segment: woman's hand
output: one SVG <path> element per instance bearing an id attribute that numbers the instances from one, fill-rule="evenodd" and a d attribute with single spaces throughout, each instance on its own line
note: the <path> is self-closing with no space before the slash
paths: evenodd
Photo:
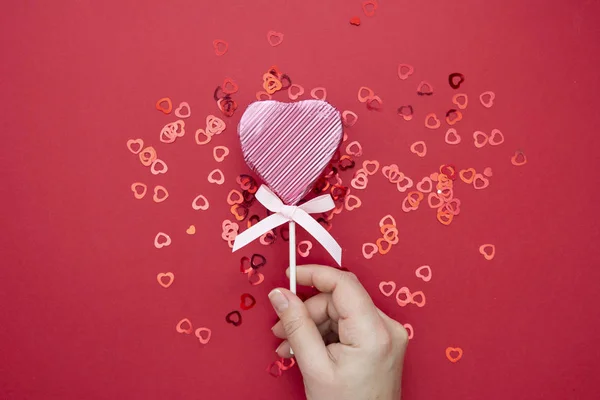
<path id="1" fill-rule="evenodd" d="M 291 347 L 303 376 L 308 400 L 358 400 L 377 399 L 384 400 L 400 398 L 402 367 L 408 336 L 403 326 L 377 309 L 366 291 L 354 274 L 329 267 L 316 265 L 297 266 L 297 282 L 301 285 L 316 287 L 321 293 L 303 302 L 287 289 L 275 289 L 269 294 L 269 298 L 280 320 L 272 329 L 274 334 L 284 340 L 277 350 L 278 356 L 289 357 Z"/>

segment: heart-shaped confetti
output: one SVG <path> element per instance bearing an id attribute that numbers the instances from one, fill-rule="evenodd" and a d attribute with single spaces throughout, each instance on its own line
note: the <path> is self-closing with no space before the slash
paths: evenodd
<path id="1" fill-rule="evenodd" d="M 179 333 L 191 334 L 193 330 L 192 324 L 190 320 L 187 318 L 182 318 L 184 319 L 180 320 L 176 326 L 176 331 Z"/>
<path id="2" fill-rule="evenodd" d="M 181 102 L 179 106 L 175 111 L 175 115 L 179 118 L 187 118 L 191 116 L 191 109 L 188 103 L 186 102 Z M 182 112 L 185 110 L 187 112 Z"/>
<path id="3" fill-rule="evenodd" d="M 401 287 L 396 294 L 396 301 L 399 306 L 403 307 L 411 303 L 412 299 L 412 296 L 410 290 L 406 287 Z M 404 296 L 404 299 L 400 298 Z"/>
<path id="4" fill-rule="evenodd" d="M 156 203 L 160 203 L 166 200 L 169 196 L 169 194 L 166 188 L 160 185 L 156 185 L 154 189 L 153 199 Z"/>
<path id="5" fill-rule="evenodd" d="M 461 359 L 463 354 L 463 349 L 459 348 L 448 347 L 445 352 L 447 359 L 453 363 L 457 362 Z"/>
<path id="6" fill-rule="evenodd" d="M 283 40 L 284 34 L 279 32 L 273 31 L 268 31 L 267 34 L 267 38 L 270 45 L 274 47 L 277 46 L 281 44 Z"/>
<path id="7" fill-rule="evenodd" d="M 158 249 L 169 246 L 171 244 L 171 240 L 170 236 L 162 232 L 159 232 L 155 237 L 154 242 L 154 246 Z"/>
<path id="8" fill-rule="evenodd" d="M 200 340 L 198 341 L 202 344 L 207 344 L 210 340 L 212 333 L 211 329 L 204 327 L 202 327 L 195 330 L 195 336 Z"/>
<path id="9" fill-rule="evenodd" d="M 403 324 L 403 326 L 407 331 L 408 335 L 408 339 L 412 339 L 414 336 L 414 329 L 410 323 L 407 323 Z"/>
<path id="10" fill-rule="evenodd" d="M 522 151 L 518 150 L 517 150 L 513 156 L 511 158 L 511 163 L 515 166 L 521 166 L 526 164 L 527 163 L 527 159 L 525 155 Z"/>
<path id="11" fill-rule="evenodd" d="M 168 273 L 161 273 L 157 274 L 157 280 L 160 285 L 165 288 L 168 288 L 173 283 L 174 279 L 174 274 L 170 272 L 166 272 Z M 168 278 L 165 282 L 164 278 Z"/>
<path id="12" fill-rule="evenodd" d="M 410 151 L 420 157 L 424 157 L 426 154 L 427 150 L 426 143 L 423 141 L 417 141 L 410 146 Z"/>
<path id="13" fill-rule="evenodd" d="M 224 161 L 225 157 L 230 154 L 229 153 L 229 149 L 225 146 L 217 146 L 213 148 L 213 156 L 215 160 L 215 161 L 220 162 Z"/>
<path id="14" fill-rule="evenodd" d="M 245 293 L 241 295 L 240 304 L 240 308 L 243 310 L 248 310 L 252 308 L 253 308 L 256 303 L 255 299 L 252 295 L 248 293 Z"/>
<path id="15" fill-rule="evenodd" d="M 217 56 L 221 56 L 225 54 L 227 52 L 228 48 L 228 44 L 227 42 L 223 40 L 218 39 L 213 41 L 213 46 L 215 53 Z"/>
<path id="16" fill-rule="evenodd" d="M 382 294 L 387 297 L 391 296 L 395 291 L 396 287 L 396 286 L 395 282 L 391 281 L 387 282 L 383 281 L 379 283 L 379 289 Z"/>
<path id="17" fill-rule="evenodd" d="M 242 317 L 240 312 L 236 310 L 233 311 L 227 314 L 225 319 L 227 323 L 229 323 L 237 327 L 237 326 L 241 325 L 242 321 Z"/>
<path id="18" fill-rule="evenodd" d="M 329 163 L 340 143 L 343 135 L 340 113 L 327 102 L 316 100 L 305 100 L 293 103 L 282 103 L 275 101 L 264 101 L 252 103 L 243 114 L 238 129 L 243 155 L 248 166 L 256 172 L 273 192 L 279 196 L 286 205 L 294 205 L 304 197 Z"/>
<path id="19" fill-rule="evenodd" d="M 401 80 L 405 80 L 411 75 L 414 73 L 414 68 L 412 65 L 406 64 L 399 64 L 398 67 L 398 75 Z"/>
<path id="20" fill-rule="evenodd" d="M 426 265 L 419 267 L 415 272 L 416 277 L 420 278 L 421 279 L 426 282 L 430 281 L 432 277 L 432 272 L 430 266 Z"/>
<path id="21" fill-rule="evenodd" d="M 297 100 L 300 96 L 304 94 L 304 88 L 301 86 L 297 84 L 292 84 L 288 89 L 288 95 L 291 100 Z"/>
<path id="22" fill-rule="evenodd" d="M 459 144 L 461 141 L 461 137 L 454 128 L 449 128 L 451 129 L 448 129 L 445 135 L 445 141 L 447 144 L 454 145 Z"/>
<path id="23" fill-rule="evenodd" d="M 365 258 L 366 259 L 370 259 L 378 252 L 378 248 L 376 244 L 370 243 L 364 243 L 362 246 L 362 253 Z"/>
<path id="24" fill-rule="evenodd" d="M 495 93 L 491 91 L 487 91 L 482 93 L 479 97 L 480 101 L 483 106 L 487 108 L 491 108 L 493 106 L 495 98 Z"/>
<path id="25" fill-rule="evenodd" d="M 134 154 L 138 154 L 142 150 L 144 143 L 145 142 L 141 139 L 131 139 L 127 141 L 127 148 Z"/>
<path id="26" fill-rule="evenodd" d="M 194 235 L 196 233 L 196 229 L 194 225 L 190 225 L 186 230 L 186 233 L 189 235 Z"/>
<path id="27" fill-rule="evenodd" d="M 489 261 L 493 259 L 495 255 L 495 245 L 491 244 L 484 244 L 479 247 L 479 252 L 483 255 L 485 259 Z"/>
<path id="28" fill-rule="evenodd" d="M 312 248 L 312 242 L 308 240 L 305 240 L 298 243 L 297 248 L 298 254 L 302 257 L 308 257 Z"/>
<path id="29" fill-rule="evenodd" d="M 135 199 L 142 199 L 145 195 L 147 191 L 147 187 L 144 183 L 136 182 L 131 185 L 131 189 L 134 194 Z"/>

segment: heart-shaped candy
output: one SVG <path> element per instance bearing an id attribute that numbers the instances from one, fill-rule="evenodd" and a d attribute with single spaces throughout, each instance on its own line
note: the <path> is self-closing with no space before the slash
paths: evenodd
<path id="1" fill-rule="evenodd" d="M 245 111 L 238 126 L 238 132 L 245 161 L 280 198 L 286 205 L 295 205 L 310 191 L 313 185 L 331 160 L 343 137 L 341 114 L 327 102 L 319 100 L 306 100 L 293 103 L 283 103 L 269 100 L 252 103 Z"/>

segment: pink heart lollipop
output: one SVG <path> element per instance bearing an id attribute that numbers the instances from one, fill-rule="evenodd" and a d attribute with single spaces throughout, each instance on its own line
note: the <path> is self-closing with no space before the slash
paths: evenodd
<path id="1" fill-rule="evenodd" d="M 327 102 L 319 100 L 306 100 L 293 103 L 283 103 L 275 101 L 259 101 L 251 104 L 244 113 L 239 124 L 238 129 L 243 155 L 248 166 L 256 172 L 273 192 L 287 205 L 295 205 L 310 191 L 313 185 L 331 160 L 343 137 L 342 123 L 340 113 Z"/>

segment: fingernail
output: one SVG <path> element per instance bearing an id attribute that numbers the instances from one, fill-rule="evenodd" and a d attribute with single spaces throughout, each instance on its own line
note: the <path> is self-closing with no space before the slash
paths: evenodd
<path id="1" fill-rule="evenodd" d="M 278 352 L 278 351 L 282 345 L 283 343 L 283 342 L 279 344 L 275 351 L 277 354 Z"/>
<path id="2" fill-rule="evenodd" d="M 287 299 L 282 292 L 278 289 L 275 289 L 270 292 L 268 296 L 273 307 L 278 314 L 284 312 L 288 307 L 288 301 Z"/>

